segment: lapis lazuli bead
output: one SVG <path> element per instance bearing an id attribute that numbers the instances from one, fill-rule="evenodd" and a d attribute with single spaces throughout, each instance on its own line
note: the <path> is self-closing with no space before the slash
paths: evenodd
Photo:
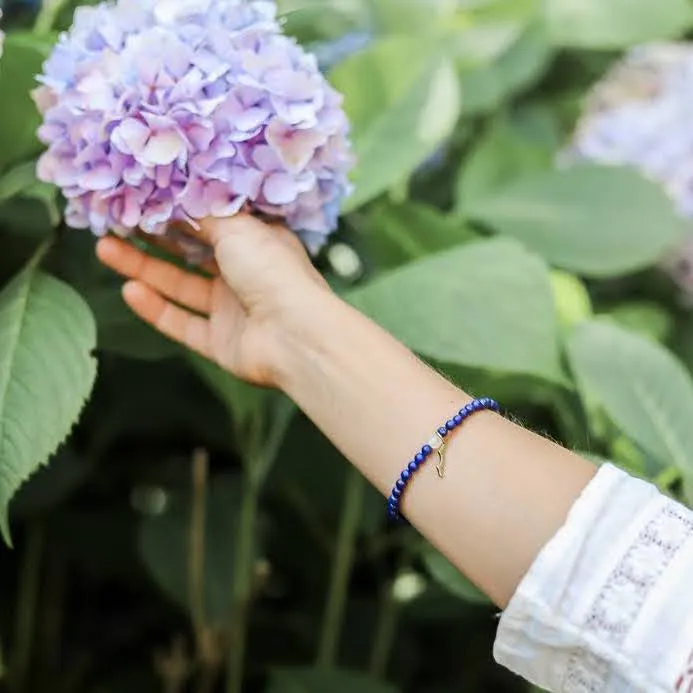
<path id="1" fill-rule="evenodd" d="M 463 408 L 442 426 L 437 429 L 437 434 L 426 443 L 402 472 L 393 489 L 387 504 L 389 516 L 394 520 L 407 522 L 399 512 L 400 502 L 410 480 L 433 451 L 443 447 L 444 443 L 443 439 L 453 430 L 460 425 L 470 416 L 479 411 L 487 409 L 499 412 L 500 406 L 496 401 L 488 397 L 484 397 L 467 403 Z"/>

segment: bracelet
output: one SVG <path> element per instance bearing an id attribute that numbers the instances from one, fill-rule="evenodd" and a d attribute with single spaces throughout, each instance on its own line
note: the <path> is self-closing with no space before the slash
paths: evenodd
<path id="1" fill-rule="evenodd" d="M 491 398 L 485 397 L 480 399 L 475 399 L 466 405 L 456 414 L 437 430 L 433 437 L 424 445 L 402 472 L 396 483 L 388 500 L 388 513 L 391 519 L 396 520 L 402 519 L 399 510 L 402 498 L 412 478 L 431 455 L 435 452 L 438 458 L 436 469 L 439 478 L 444 478 L 446 473 L 445 456 L 446 443 L 445 439 L 449 433 L 459 426 L 469 417 L 475 413 L 484 410 L 499 411 L 499 404 Z"/>

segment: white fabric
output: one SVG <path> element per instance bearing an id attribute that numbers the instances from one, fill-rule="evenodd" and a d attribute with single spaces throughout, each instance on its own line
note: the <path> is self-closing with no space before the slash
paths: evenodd
<path id="1" fill-rule="evenodd" d="M 573 507 L 564 526 L 543 549 L 501 617 L 493 654 L 498 662 L 551 693 L 693 693 L 693 512 L 660 493 L 654 486 L 630 476 L 611 465 L 604 465 Z"/>

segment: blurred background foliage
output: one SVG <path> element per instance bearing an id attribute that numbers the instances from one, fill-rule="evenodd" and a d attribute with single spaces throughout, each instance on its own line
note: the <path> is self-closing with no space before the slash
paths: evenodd
<path id="1" fill-rule="evenodd" d="M 0 550 L 0 637 L 5 687 L 10 691 L 122 693 L 126 691 L 313 693 L 474 693 L 530 690 L 490 661 L 496 612 L 480 593 L 412 529 L 387 525 L 384 504 L 310 423 L 279 395 L 251 389 L 165 340 L 131 316 L 120 300 L 118 279 L 95 262 L 90 234 L 64 228 L 59 194 L 33 177 L 38 117 L 28 92 L 59 31 L 69 26 L 75 1 L 4 1 L 5 52 L 0 62 L 0 430 L 0 500 L 5 538 L 15 546 Z M 693 323 L 688 302 L 661 266 L 690 233 L 663 191 L 630 168 L 556 165 L 558 155 L 570 138 L 585 94 L 625 48 L 648 41 L 685 37 L 693 26 L 693 8 L 683 0 L 281 0 L 286 30 L 315 52 L 334 85 L 345 93 L 359 163 L 340 231 L 318 261 L 334 288 L 469 391 L 495 396 L 523 423 L 599 460 L 610 459 L 685 501 L 693 501 Z M 13 430 L 35 430 L 30 443 L 16 448 Z"/>

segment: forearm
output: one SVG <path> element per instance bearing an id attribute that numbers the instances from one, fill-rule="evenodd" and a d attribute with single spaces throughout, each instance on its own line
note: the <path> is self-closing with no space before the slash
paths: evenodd
<path id="1" fill-rule="evenodd" d="M 492 413 L 484 411 L 470 418 L 451 438 L 446 452 L 447 476 L 440 480 L 432 467 L 422 469 L 408 489 L 401 508 L 409 521 L 500 606 L 504 606 L 543 545 L 551 538 L 564 521 L 570 507 L 595 473 L 592 464 Z M 280 384 L 313 421 L 383 494 L 388 495 L 396 478 L 422 444 L 471 397 L 434 372 L 383 330 L 335 297 L 325 292 L 315 296 L 311 312 L 292 326 L 281 356 Z"/>

